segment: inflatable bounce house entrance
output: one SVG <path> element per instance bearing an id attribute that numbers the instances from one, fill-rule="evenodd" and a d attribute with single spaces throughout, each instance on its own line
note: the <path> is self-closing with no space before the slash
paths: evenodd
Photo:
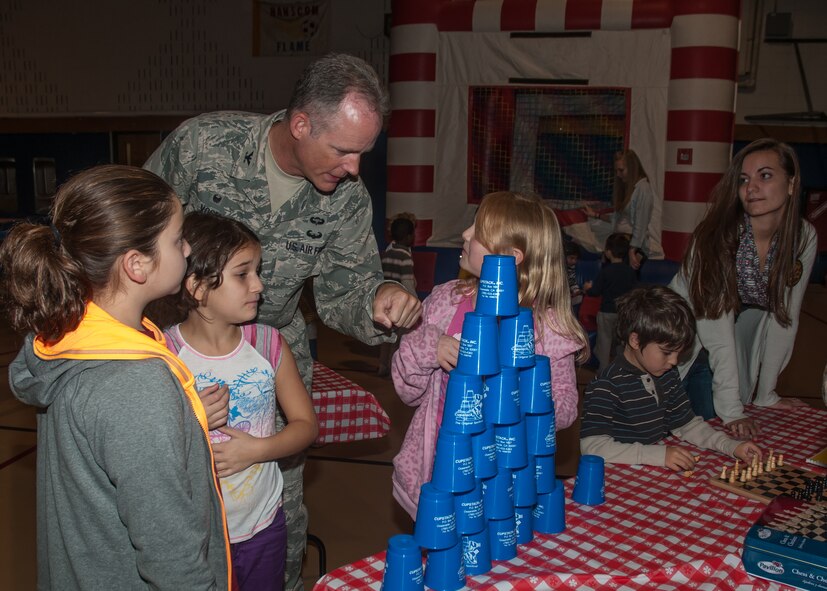
<path id="1" fill-rule="evenodd" d="M 471 223 L 480 197 L 491 191 L 509 189 L 539 194 L 561 212 L 570 211 L 567 231 L 576 238 L 581 204 L 610 201 L 614 152 L 629 147 L 637 152 L 658 198 L 665 258 L 679 261 L 693 229 L 704 213 L 709 192 L 729 163 L 734 127 L 740 3 L 736 0 L 397 0 L 393 3 L 389 76 L 393 112 L 388 133 L 388 216 L 407 210 L 418 216 L 417 246 L 458 247 L 462 230 Z M 600 243 L 589 244 L 588 232 L 578 239 L 589 250 L 600 250 Z"/>

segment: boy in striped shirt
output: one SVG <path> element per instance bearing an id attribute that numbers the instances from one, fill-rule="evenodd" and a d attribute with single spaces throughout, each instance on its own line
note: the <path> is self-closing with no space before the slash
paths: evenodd
<path id="1" fill-rule="evenodd" d="M 581 430 L 581 453 L 602 456 L 608 463 L 642 464 L 664 466 L 676 471 L 693 470 L 696 460 L 693 452 L 689 447 L 661 444 L 670 432 L 678 438 L 702 448 L 715 450 L 751 463 L 754 455 L 761 459 L 761 450 L 751 441 L 738 441 L 715 429 L 693 413 L 676 367 L 680 353 L 693 343 L 695 335 L 695 319 L 685 300 L 669 288 L 658 285 L 634 289 L 617 300 L 617 336 L 625 345 L 623 355 L 618 357 L 586 387 Z"/>
<path id="2" fill-rule="evenodd" d="M 416 285 L 411 248 L 414 242 L 415 226 L 415 217 L 408 213 L 401 213 L 391 222 L 390 231 L 392 241 L 381 256 L 381 261 L 384 279 L 398 281 L 410 292 L 416 296 Z M 390 376 L 391 359 L 399 344 L 398 338 L 394 343 L 381 343 L 379 363 L 377 374 L 382 377 Z"/>

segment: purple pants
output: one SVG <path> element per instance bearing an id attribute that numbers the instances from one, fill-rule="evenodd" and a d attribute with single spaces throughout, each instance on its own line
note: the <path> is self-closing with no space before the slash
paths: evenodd
<path id="1" fill-rule="evenodd" d="M 286 524 L 283 510 L 280 506 L 272 523 L 267 527 L 248 540 L 236 543 L 231 545 L 231 555 L 234 577 L 241 591 L 283 591 L 284 585 L 286 554 Z"/>

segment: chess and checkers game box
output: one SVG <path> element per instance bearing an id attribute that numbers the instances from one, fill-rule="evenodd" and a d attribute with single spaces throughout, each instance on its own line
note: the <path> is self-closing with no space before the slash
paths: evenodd
<path id="1" fill-rule="evenodd" d="M 742 559 L 745 570 L 754 576 L 807 590 L 827 590 L 827 503 L 801 500 L 786 496 L 777 496 L 770 504 L 746 535 Z"/>

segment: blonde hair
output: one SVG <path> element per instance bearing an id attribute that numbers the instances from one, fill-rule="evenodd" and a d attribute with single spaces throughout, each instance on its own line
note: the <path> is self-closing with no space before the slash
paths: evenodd
<path id="1" fill-rule="evenodd" d="M 588 340 L 582 327 L 573 315 L 565 265 L 565 256 L 559 224 L 552 210 L 539 198 L 508 191 L 489 193 L 483 199 L 475 220 L 475 237 L 486 249 L 495 254 L 510 254 L 512 247 L 523 251 L 523 261 L 518 265 L 519 305 L 534 309 L 535 320 L 539 333 L 546 325 L 560 335 L 578 342 L 581 346 L 577 360 L 584 363 L 589 357 Z M 463 282 L 461 288 L 468 294 L 476 291 L 478 279 L 474 277 Z"/>

